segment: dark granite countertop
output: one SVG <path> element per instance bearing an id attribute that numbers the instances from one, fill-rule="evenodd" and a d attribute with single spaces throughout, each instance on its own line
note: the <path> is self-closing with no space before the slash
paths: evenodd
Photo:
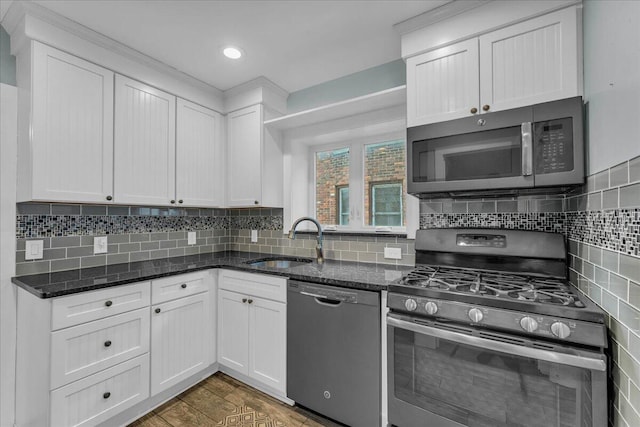
<path id="1" fill-rule="evenodd" d="M 386 290 L 388 284 L 399 278 L 412 267 L 406 266 L 327 260 L 321 265 L 314 262 L 286 269 L 250 266 L 247 261 L 277 256 L 271 254 L 240 252 L 218 252 L 212 253 L 119 264 L 51 273 L 16 277 L 12 278 L 13 283 L 40 298 L 50 298 L 109 287 L 212 268 L 224 268 L 257 273 L 263 273 L 287 277 L 291 279 L 344 287 L 376 291 Z"/>

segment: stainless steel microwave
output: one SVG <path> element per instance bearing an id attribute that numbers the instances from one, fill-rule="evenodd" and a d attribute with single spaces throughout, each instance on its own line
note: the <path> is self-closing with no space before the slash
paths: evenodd
<path id="1" fill-rule="evenodd" d="M 583 128 L 583 105 L 581 96 L 444 122 L 407 128 L 407 157 L 408 193 L 420 196 L 446 193 L 450 195 L 498 194 L 520 190 L 545 189 L 575 185 L 584 183 L 585 171 Z"/>

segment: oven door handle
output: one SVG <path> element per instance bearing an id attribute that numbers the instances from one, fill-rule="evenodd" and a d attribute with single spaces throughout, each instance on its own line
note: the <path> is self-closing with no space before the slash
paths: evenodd
<path id="1" fill-rule="evenodd" d="M 596 358 L 561 353 L 535 348 L 526 347 L 514 344 L 502 342 L 445 330 L 402 320 L 396 318 L 391 315 L 387 315 L 387 324 L 391 326 L 421 334 L 444 339 L 485 349 L 510 354 L 561 364 L 597 371 L 606 371 L 606 361 L 604 355 Z"/>

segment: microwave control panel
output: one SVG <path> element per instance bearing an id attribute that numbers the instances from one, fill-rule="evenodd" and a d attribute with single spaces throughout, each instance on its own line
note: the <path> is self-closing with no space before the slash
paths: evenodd
<path id="1" fill-rule="evenodd" d="M 535 147 L 535 174 L 546 174 L 559 172 L 570 171 L 574 169 L 573 160 L 574 156 L 573 149 L 573 126 L 571 118 L 561 118 L 563 119 L 552 120 L 535 123 L 534 133 L 536 142 Z"/>

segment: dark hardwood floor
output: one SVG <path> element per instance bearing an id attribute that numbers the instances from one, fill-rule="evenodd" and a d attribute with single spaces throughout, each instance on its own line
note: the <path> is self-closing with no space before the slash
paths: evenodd
<path id="1" fill-rule="evenodd" d="M 291 407 L 222 373 L 218 372 L 133 423 L 129 427 L 227 426 L 248 427 L 258 426 L 263 427 L 316 427 L 320 426 L 331 427 L 337 427 L 341 425 L 296 406 Z"/>

